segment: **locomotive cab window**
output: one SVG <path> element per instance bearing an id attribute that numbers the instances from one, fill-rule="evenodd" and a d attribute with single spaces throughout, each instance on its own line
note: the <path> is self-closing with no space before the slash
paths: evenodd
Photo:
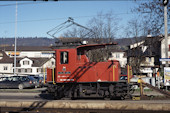
<path id="1" fill-rule="evenodd" d="M 68 52 L 60 52 L 60 63 L 63 64 L 68 64 Z"/>

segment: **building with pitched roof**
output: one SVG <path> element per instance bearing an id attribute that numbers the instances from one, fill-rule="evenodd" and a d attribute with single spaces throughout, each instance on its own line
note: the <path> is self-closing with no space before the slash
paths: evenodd
<path id="1" fill-rule="evenodd" d="M 145 37 L 145 39 L 141 41 L 134 44 L 130 45 L 128 51 L 127 49 L 128 64 L 132 66 L 135 74 L 139 74 L 145 75 L 149 77 L 152 77 L 158 70 L 160 66 L 160 64 L 159 60 L 161 57 L 161 42 L 163 37 L 161 36 L 153 36 L 155 37 L 150 36 L 149 37 Z"/>
<path id="2" fill-rule="evenodd" d="M 45 46 L 17 46 L 16 59 L 17 60 L 16 65 L 16 70 L 17 74 L 25 74 L 36 75 L 45 73 L 44 70 L 44 68 L 50 67 L 54 67 L 55 65 L 54 53 L 55 53 L 51 47 Z M 1 45 L 0 50 L 1 51 L 0 58 L 0 74 L 3 75 L 11 75 L 13 74 L 14 66 L 13 68 L 14 60 L 14 54 L 15 56 L 14 50 L 14 46 L 6 46 L 2 47 Z"/>
<path id="3" fill-rule="evenodd" d="M 55 60 L 52 56 L 52 58 L 31 58 L 26 57 L 22 58 L 17 58 L 16 71 L 17 74 L 22 74 L 37 75 L 42 75 L 46 72 L 45 69 L 48 68 L 54 68 L 55 66 Z"/>
<path id="4" fill-rule="evenodd" d="M 9 59 L 9 55 L 8 57 L 4 51 L 0 51 L 0 74 L 4 74 L 4 73 L 8 74 L 12 74 L 13 72 L 13 61 L 10 57 Z"/>
<path id="5" fill-rule="evenodd" d="M 121 67 L 124 68 L 126 67 L 127 63 L 127 56 L 125 51 L 118 49 L 116 50 L 111 50 L 111 58 L 110 56 L 109 60 L 118 60 L 120 64 Z"/>
<path id="6" fill-rule="evenodd" d="M 17 50 L 16 55 L 18 57 L 27 57 L 31 58 L 29 57 L 44 58 L 50 58 L 54 56 L 55 51 L 53 51 L 53 49 L 51 47 L 47 46 L 17 46 Z M 4 47 L 0 47 L 0 50 L 3 50 L 8 56 L 13 57 L 14 57 L 15 53 L 14 52 L 14 46 L 6 46 Z"/>

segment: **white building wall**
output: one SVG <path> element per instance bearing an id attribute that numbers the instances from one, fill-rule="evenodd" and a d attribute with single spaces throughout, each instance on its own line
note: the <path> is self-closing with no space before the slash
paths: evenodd
<path id="1" fill-rule="evenodd" d="M 13 64 L 9 63 L 6 63 L 2 64 L 1 62 L 0 67 L 0 73 L 13 73 L 13 66 L 12 68 Z M 4 67 L 8 67 L 5 69 L 4 71 Z"/>
<path id="2" fill-rule="evenodd" d="M 145 61 L 140 64 L 140 66 L 152 66 L 153 68 L 154 64 L 154 57 L 145 57 Z"/>
<path id="3" fill-rule="evenodd" d="M 135 48 L 140 45 L 144 43 L 146 41 L 140 41 L 142 42 L 135 43 L 130 45 L 130 49 Z"/>
<path id="4" fill-rule="evenodd" d="M 125 52 L 112 52 L 112 57 L 108 59 L 111 60 L 118 60 L 120 64 L 121 67 L 125 67 L 127 63 L 127 59 L 128 58 L 124 57 Z"/>
<path id="5" fill-rule="evenodd" d="M 37 72 L 37 69 L 40 67 L 32 67 L 32 73 L 30 73 L 36 75 L 40 73 Z"/>
<path id="6" fill-rule="evenodd" d="M 41 57 L 46 58 L 50 58 L 54 56 L 52 55 L 56 52 L 52 51 L 21 51 L 16 53 L 20 54 L 16 56 L 19 57 L 30 57 L 30 58 L 34 57 L 39 58 Z M 14 56 L 10 54 L 14 52 L 12 51 L 6 51 L 6 54 L 11 57 L 15 57 Z"/>
<path id="7" fill-rule="evenodd" d="M 165 55 L 166 57 L 165 52 L 165 39 L 163 39 L 161 43 L 161 58 L 166 58 Z M 170 56 L 169 46 L 170 44 L 170 36 L 168 36 L 168 56 Z M 165 62 L 162 62 L 162 64 L 165 64 Z M 170 64 L 170 63 L 169 62 L 169 64 Z"/>
<path id="8" fill-rule="evenodd" d="M 46 62 L 43 66 L 43 68 L 55 68 L 55 60 L 56 59 L 52 58 L 50 60 Z"/>
<path id="9" fill-rule="evenodd" d="M 20 64 L 22 68 L 31 68 L 33 63 L 33 61 L 27 58 L 23 58 L 25 59 L 20 60 Z M 28 65 L 23 63 L 26 61 L 28 61 Z"/>

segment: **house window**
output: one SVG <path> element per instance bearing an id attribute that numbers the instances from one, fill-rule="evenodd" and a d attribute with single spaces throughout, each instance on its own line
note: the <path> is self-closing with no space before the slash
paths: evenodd
<path id="1" fill-rule="evenodd" d="M 44 71 L 40 68 L 38 68 L 37 71 L 37 73 L 43 72 Z"/>
<path id="2" fill-rule="evenodd" d="M 151 57 L 149 57 L 149 62 L 151 62 Z"/>
<path id="3" fill-rule="evenodd" d="M 19 74 L 21 71 L 21 69 L 18 69 Z"/>
<path id="4" fill-rule="evenodd" d="M 21 71 L 23 74 L 25 70 L 22 68 Z"/>
<path id="5" fill-rule="evenodd" d="M 27 71 L 29 70 L 25 69 L 25 73 L 29 72 Z"/>
<path id="6" fill-rule="evenodd" d="M 60 63 L 63 64 L 68 64 L 68 52 L 61 52 L 60 55 Z"/>
<path id="7" fill-rule="evenodd" d="M 23 65 L 29 65 L 29 61 L 23 61 Z"/>
<path id="8" fill-rule="evenodd" d="M 54 65 L 54 62 L 52 60 L 51 64 Z"/>
<path id="9" fill-rule="evenodd" d="M 116 58 L 120 58 L 120 55 L 118 54 L 116 54 Z"/>
<path id="10" fill-rule="evenodd" d="M 4 66 L 3 68 L 4 70 L 8 70 L 8 66 Z"/>
<path id="11" fill-rule="evenodd" d="M 31 73 L 32 71 L 33 70 L 29 68 L 27 71 L 29 72 L 27 73 Z"/>

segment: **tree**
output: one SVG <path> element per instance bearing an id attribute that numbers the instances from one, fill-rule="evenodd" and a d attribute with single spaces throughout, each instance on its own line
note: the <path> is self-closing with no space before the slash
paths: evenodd
<path id="1" fill-rule="evenodd" d="M 143 17 L 144 21 L 145 21 L 146 24 L 147 22 L 148 27 L 150 27 L 151 32 L 149 32 L 153 35 L 160 35 L 161 32 L 162 34 L 164 23 L 164 11 L 163 0 L 149 0 L 151 1 L 146 1 L 139 4 L 137 8 L 136 6 L 133 10 L 135 12 L 139 13 L 140 17 Z M 167 9 L 168 7 L 167 11 L 168 9 L 167 13 L 168 11 L 168 19 L 169 23 L 167 24 L 170 24 L 170 4 L 168 4 Z"/>
<path id="2" fill-rule="evenodd" d="M 142 24 L 142 22 L 137 19 L 133 19 L 129 21 L 127 26 L 124 31 L 125 31 L 126 37 L 134 37 L 132 38 L 131 39 L 131 43 L 134 44 L 134 47 L 130 47 L 128 51 L 127 52 L 128 60 L 128 64 L 132 66 L 134 73 L 135 73 L 139 74 L 140 72 L 140 68 L 141 64 L 143 61 L 144 60 L 142 55 L 141 53 L 141 49 L 140 45 L 143 43 L 141 42 L 143 38 L 139 37 L 142 36 L 146 35 L 145 32 L 146 31 L 148 30 L 147 27 L 144 26 L 144 24 Z"/>
<path id="3" fill-rule="evenodd" d="M 65 37 L 70 38 L 68 37 L 72 38 L 76 38 L 74 37 L 78 38 L 76 37 L 83 38 L 89 38 L 90 34 L 91 35 L 90 31 L 76 26 L 72 26 L 71 30 L 67 30 L 67 31 L 63 33 L 61 37 Z"/>
<path id="4" fill-rule="evenodd" d="M 118 24 L 116 16 L 114 15 L 112 11 L 111 11 L 105 14 L 103 14 L 103 12 L 98 13 L 96 17 L 94 17 L 89 21 L 87 25 L 88 25 L 88 27 L 92 29 L 95 32 L 94 37 L 94 38 L 98 38 L 102 39 L 102 38 L 111 40 L 114 40 L 116 33 L 118 29 L 117 22 Z"/>
<path id="5" fill-rule="evenodd" d="M 110 43 L 114 41 L 115 36 L 118 29 L 117 24 L 118 23 L 117 20 L 114 15 L 112 11 L 109 12 L 105 14 L 102 12 L 98 13 L 96 17 L 94 17 L 88 21 L 87 26 L 87 28 L 91 29 L 94 33 L 93 35 L 89 33 L 89 35 L 87 30 L 80 28 L 72 28 L 72 30 L 68 30 L 61 36 L 64 37 L 74 37 L 85 38 L 82 36 L 87 35 L 85 36 L 89 38 L 90 39 L 88 40 L 93 39 L 93 42 L 96 43 Z M 111 47 L 107 47 L 107 48 L 95 50 L 92 50 L 87 53 L 89 57 L 90 61 L 94 61 L 95 62 L 107 60 L 109 56 L 110 48 Z"/>
<path id="6" fill-rule="evenodd" d="M 115 18 L 116 16 L 115 17 L 112 11 L 111 11 L 105 14 L 103 14 L 103 12 L 98 13 L 97 16 L 92 18 L 88 23 L 88 27 L 92 29 L 95 32 L 94 37 L 97 40 L 94 42 L 101 43 L 109 43 L 114 41 L 115 36 L 118 29 L 117 25 L 118 21 L 117 23 L 117 18 Z M 103 61 L 108 60 L 108 59 L 110 56 L 111 51 L 115 46 L 113 47 L 108 47 L 103 49 L 93 50 L 88 53 L 89 57 L 91 61 Z"/>

